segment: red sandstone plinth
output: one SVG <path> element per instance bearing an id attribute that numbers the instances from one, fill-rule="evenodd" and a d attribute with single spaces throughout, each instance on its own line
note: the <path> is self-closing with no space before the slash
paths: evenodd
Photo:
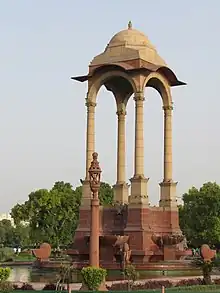
<path id="1" fill-rule="evenodd" d="M 100 262 L 104 268 L 105 267 L 119 268 L 120 267 L 116 262 L 114 252 L 104 240 L 105 236 L 114 235 L 129 235 L 129 245 L 132 252 L 131 259 L 135 266 L 141 267 L 150 262 L 155 262 L 167 260 L 178 260 L 192 253 L 191 252 L 184 250 L 181 244 L 176 244 L 172 246 L 161 247 L 152 240 L 153 235 L 174 235 L 181 234 L 179 223 L 178 210 L 165 208 L 134 205 L 133 207 L 129 206 L 124 208 L 119 216 L 117 208 L 112 207 L 100 208 L 100 228 L 99 232 L 100 238 Z M 72 253 L 73 260 L 79 263 L 81 262 L 84 264 L 88 262 L 89 258 L 90 211 L 90 209 L 83 208 L 80 212 L 80 217 L 78 229 L 76 230 L 73 247 L 77 252 L 74 256 Z"/>

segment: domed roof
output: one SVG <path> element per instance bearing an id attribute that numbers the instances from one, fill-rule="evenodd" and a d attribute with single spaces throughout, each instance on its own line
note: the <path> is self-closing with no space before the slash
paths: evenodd
<path id="1" fill-rule="evenodd" d="M 91 65 L 108 64 L 115 62 L 123 62 L 134 59 L 141 59 L 155 65 L 166 66 L 165 62 L 158 54 L 155 47 L 151 43 L 145 34 L 137 30 L 132 28 L 131 22 L 128 23 L 128 28 L 119 32 L 114 35 L 108 44 L 104 52 L 93 59 Z"/>
<path id="2" fill-rule="evenodd" d="M 124 30 L 121 31 L 114 35 L 110 41 L 108 45 L 108 47 L 113 47 L 118 45 L 133 46 L 134 46 L 137 50 L 139 46 L 140 50 L 143 47 L 148 47 L 154 50 L 155 50 L 154 46 L 150 43 L 149 39 L 141 32 L 129 26 L 128 29 Z"/>

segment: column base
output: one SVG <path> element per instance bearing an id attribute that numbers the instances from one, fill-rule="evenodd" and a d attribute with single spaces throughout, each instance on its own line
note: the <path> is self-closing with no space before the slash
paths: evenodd
<path id="1" fill-rule="evenodd" d="M 177 205 L 176 191 L 176 187 L 178 182 L 168 181 L 170 182 L 164 182 L 164 181 L 159 184 L 160 186 L 160 197 L 159 206 L 162 207 L 170 207 L 177 208 L 178 204 Z"/>
<path id="2" fill-rule="evenodd" d="M 92 195 L 90 187 L 90 183 L 89 180 L 85 179 L 82 183 L 82 194 L 81 207 L 86 206 L 86 207 L 90 207 L 91 205 L 91 201 Z"/>
<path id="3" fill-rule="evenodd" d="M 125 182 L 121 183 L 117 183 L 113 186 L 114 194 L 114 201 L 118 203 L 128 203 L 128 193 L 129 185 Z"/>
<path id="4" fill-rule="evenodd" d="M 145 204 L 149 205 L 149 202 L 147 189 L 147 185 L 149 178 L 145 178 L 144 176 L 140 176 L 138 177 L 134 176 L 134 177 L 130 179 L 131 185 L 131 195 L 129 199 L 129 203 L 132 204 Z"/>

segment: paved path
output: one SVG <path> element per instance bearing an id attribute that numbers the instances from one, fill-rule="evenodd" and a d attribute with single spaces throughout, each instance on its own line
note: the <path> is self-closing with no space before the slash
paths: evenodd
<path id="1" fill-rule="evenodd" d="M 167 280 L 172 280 L 174 284 L 181 280 L 186 279 L 191 279 L 202 278 L 202 276 L 185 276 L 183 277 L 164 277 L 148 279 L 144 279 L 136 281 L 135 283 L 140 284 L 144 283 L 148 281 L 152 281 Z M 45 283 L 28 283 L 32 285 L 35 290 L 42 290 L 45 285 Z M 80 289 L 82 284 L 80 283 L 73 283 L 69 285 L 71 289 L 72 290 L 76 291 Z M 116 280 L 118 281 L 107 281 L 106 284 L 107 286 L 111 286 L 113 284 L 122 283 L 127 281 L 120 280 Z M 212 279 L 216 279 L 220 278 L 220 276 L 218 275 L 212 275 Z M 19 285 L 19 286 L 23 284 L 21 283 L 16 282 L 15 284 Z"/>

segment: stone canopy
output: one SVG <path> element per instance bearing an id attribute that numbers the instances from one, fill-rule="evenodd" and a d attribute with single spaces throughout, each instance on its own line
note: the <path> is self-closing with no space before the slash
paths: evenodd
<path id="1" fill-rule="evenodd" d="M 112 37 L 110 41 L 105 48 L 104 52 L 94 57 L 89 66 L 89 72 L 87 75 L 72 77 L 72 79 L 82 82 L 89 80 L 97 71 L 101 70 L 105 70 L 107 66 L 111 66 L 125 71 L 129 73 L 135 70 L 147 70 L 151 72 L 158 72 L 164 76 L 168 81 L 170 86 L 175 86 L 184 85 L 186 84 L 178 79 L 173 71 L 168 67 L 166 63 L 159 55 L 155 47 L 151 43 L 145 34 L 137 30 L 132 28 L 131 22 L 128 23 L 128 28 L 117 33 Z"/>
<path id="2" fill-rule="evenodd" d="M 149 63 L 159 66 L 166 66 L 165 62 L 158 54 L 155 47 L 151 44 L 148 38 L 141 32 L 137 30 L 132 28 L 131 24 L 130 22 L 128 28 L 119 32 L 113 36 L 106 48 L 104 52 L 96 56 L 91 63 L 91 66 L 97 65 L 106 64 L 117 62 L 125 62 L 129 60 L 140 59 Z"/>
<path id="3" fill-rule="evenodd" d="M 173 103 L 171 87 L 186 84 L 177 79 L 176 75 L 159 55 L 157 51 L 144 34 L 133 28 L 130 21 L 127 29 L 121 31 L 113 36 L 103 52 L 95 57 L 89 65 L 89 71 L 87 75 L 72 78 L 80 82 L 87 81 L 88 86 L 86 96 L 87 119 L 86 136 L 86 153 L 85 176 L 82 182 L 82 198 L 79 219 L 79 224 L 75 236 L 74 246 L 76 250 L 75 259 L 83 266 L 88 259 L 92 251 L 98 255 L 98 244 L 94 242 L 93 250 L 89 251 L 86 239 L 90 236 L 99 241 L 99 237 L 111 237 L 115 235 L 127 236 L 129 240 L 129 250 L 134 264 L 146 269 L 149 262 L 175 261 L 186 255 L 183 249 L 183 237 L 179 225 L 179 218 L 176 191 L 177 182 L 173 178 L 173 136 L 172 131 Z M 116 170 L 116 180 L 113 188 L 115 205 L 100 208 L 96 205 L 98 212 L 94 216 L 95 196 L 91 194 L 91 165 L 92 155 L 96 150 L 96 137 L 95 126 L 97 98 L 101 86 L 105 86 L 107 90 L 112 92 L 115 102 L 117 125 L 117 147 Z M 144 128 L 154 127 L 151 125 L 144 125 L 144 113 L 145 101 L 148 94 L 145 88 L 152 86 L 159 94 L 161 99 L 163 112 L 163 146 L 163 176 L 160 184 L 159 206 L 155 207 L 150 206 L 148 189 L 150 166 L 147 165 L 147 174 L 145 170 L 144 157 L 148 147 L 144 139 Z M 130 184 L 127 183 L 126 137 L 127 105 L 131 97 L 135 108 L 134 135 L 134 153 L 133 176 L 130 180 Z M 100 247 L 100 258 L 105 268 L 117 268 L 117 254 L 111 253 L 109 247 Z M 108 129 L 112 124 L 103 120 L 104 127 L 102 135 L 103 139 L 108 139 Z M 97 223 L 90 229 L 91 219 L 93 215 Z M 148 134 L 147 140 L 151 139 Z"/>

